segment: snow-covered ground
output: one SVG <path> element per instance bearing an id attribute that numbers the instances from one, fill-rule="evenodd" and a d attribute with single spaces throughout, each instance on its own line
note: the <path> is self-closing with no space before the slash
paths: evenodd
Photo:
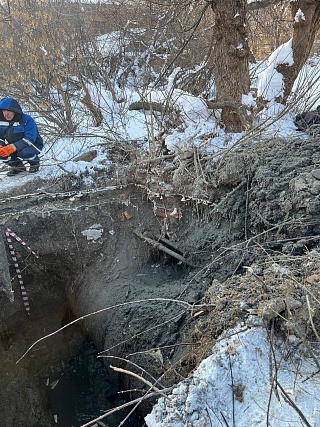
<path id="1" fill-rule="evenodd" d="M 57 179 L 67 171 L 78 175 L 86 171 L 89 185 L 91 171 L 108 167 L 108 158 L 106 158 L 108 146 L 112 146 L 113 142 L 106 140 L 102 135 L 110 135 L 110 127 L 102 125 L 99 129 L 85 127 L 78 129 L 76 138 L 66 137 L 58 139 L 53 144 L 45 142 L 44 149 L 40 155 L 41 161 L 40 171 L 36 175 L 25 173 L 12 177 L 5 177 L 6 164 L 0 164 L 0 180 L 3 191 L 9 191 L 13 187 L 18 186 L 33 179 L 37 176 L 43 179 Z M 246 136 L 246 132 L 235 134 L 226 134 L 224 130 L 219 127 L 215 118 L 203 100 L 184 92 L 176 90 L 172 99 L 181 112 L 181 118 L 184 124 L 178 129 L 172 129 L 165 137 L 166 146 L 172 153 L 182 147 L 186 149 L 194 146 L 201 147 L 202 152 L 208 152 L 217 154 L 236 143 L 242 138 Z M 138 141 L 141 149 L 149 152 L 151 147 L 150 138 L 150 128 L 155 125 L 152 121 L 150 113 L 145 111 L 131 111 L 127 109 L 121 117 L 114 114 L 113 119 L 118 141 Z M 271 102 L 268 106 L 260 115 L 258 120 L 269 126 L 265 131 L 259 133 L 260 137 L 264 134 L 266 138 L 271 135 L 290 137 L 297 136 L 296 127 L 293 122 L 293 113 L 285 113 L 280 119 L 273 123 L 274 117 L 282 113 L 284 106 Z M 97 150 L 97 156 L 91 162 L 79 161 L 75 162 L 73 159 L 91 150 Z M 129 91 L 128 96 L 128 106 L 135 97 Z M 163 99 L 163 93 L 151 97 L 158 101 Z M 110 108 L 116 110 L 116 105 L 113 105 L 110 96 L 107 92 L 105 97 L 109 95 Z M 213 133 L 215 137 L 205 138 Z"/>
<path id="2" fill-rule="evenodd" d="M 307 425 L 315 427 L 320 426 L 320 399 L 317 392 L 320 386 L 319 368 L 311 356 L 296 337 L 290 336 L 287 345 L 281 339 L 271 339 L 266 330 L 261 327 L 248 328 L 243 326 L 227 333 L 213 348 L 212 355 L 203 361 L 190 377 L 176 386 L 167 399 L 161 398 L 145 420 L 148 427 L 210 427 L 214 426 L 259 427 L 289 427 Z M 303 421 L 303 416 L 307 420 L 308 424 Z"/>

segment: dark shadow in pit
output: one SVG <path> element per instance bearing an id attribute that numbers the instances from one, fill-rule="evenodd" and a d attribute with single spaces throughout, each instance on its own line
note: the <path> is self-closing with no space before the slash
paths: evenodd
<path id="1" fill-rule="evenodd" d="M 104 365 L 102 359 L 97 358 L 97 351 L 92 342 L 85 340 L 76 355 L 70 361 L 59 368 L 53 369 L 47 383 L 49 404 L 57 427 L 78 427 L 100 416 L 107 410 L 121 405 L 127 402 L 122 395 L 117 393 L 117 385 L 110 381 L 107 369 Z M 116 427 L 125 417 L 127 412 L 123 410 L 107 417 L 102 421 L 109 427 Z M 126 427 L 133 426 L 138 427 L 143 425 L 142 420 L 139 420 L 139 414 L 133 414 L 123 426 Z"/>
<path id="2" fill-rule="evenodd" d="M 119 393 L 119 380 L 104 364 L 103 359 L 99 358 L 95 347 L 80 324 L 76 323 L 36 345 L 18 366 L 22 368 L 27 367 L 28 377 L 19 382 L 19 388 L 26 389 L 30 381 L 39 394 L 37 403 L 41 409 L 50 419 L 50 424 L 40 416 L 42 425 L 62 427 L 79 427 L 102 415 L 107 410 L 122 405 L 127 402 L 127 393 Z M 18 284 L 14 282 L 14 286 L 16 294 L 16 304 L 20 308 L 11 329 L 18 332 L 26 341 L 21 343 L 17 356 L 11 354 L 11 358 L 17 360 L 25 349 L 48 332 L 56 331 L 77 319 L 68 304 L 65 292 L 66 283 L 72 279 L 72 273 L 68 269 L 68 265 L 64 265 L 64 269 L 54 268 L 52 260 L 49 269 L 45 263 L 29 267 L 29 271 L 24 273 L 24 279 L 28 286 L 31 310 L 30 317 L 26 318 L 19 292 Z M 115 427 L 124 419 L 131 408 L 114 413 L 105 419 L 105 424 L 109 427 Z M 124 427 L 139 427 L 143 425 L 142 417 L 137 412 L 124 423 Z M 4 346 L 10 350 L 11 336 L 9 326 L 7 326 L 8 332 L 2 331 Z M 27 425 L 39 426 L 36 415 L 31 414 Z M 1 420 L 3 426 L 12 425 L 12 416 Z M 12 395 L 12 400 L 17 400 L 21 395 Z M 34 377 L 40 382 L 33 384 Z M 17 345 L 18 333 L 14 337 Z M 57 274 L 62 271 L 62 278 Z M 10 381 L 17 381 L 16 377 Z M 22 335 L 19 330 L 24 330 Z"/>

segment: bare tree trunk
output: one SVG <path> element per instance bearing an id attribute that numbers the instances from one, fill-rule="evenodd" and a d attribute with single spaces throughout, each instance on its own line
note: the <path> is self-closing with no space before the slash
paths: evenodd
<path id="1" fill-rule="evenodd" d="M 83 92 L 84 90 L 85 95 L 81 100 L 81 101 L 89 110 L 93 117 L 95 121 L 95 126 L 97 127 L 101 126 L 101 125 L 103 121 L 103 116 L 101 111 L 100 108 L 93 103 L 90 93 L 83 79 L 81 79 L 82 86 Z"/>
<path id="2" fill-rule="evenodd" d="M 277 71 L 283 75 L 284 81 L 284 96 L 280 101 L 284 103 L 290 94 L 294 83 L 301 69 L 305 63 L 309 55 L 315 39 L 315 35 L 320 26 L 320 0 L 297 0 L 290 2 L 291 12 L 294 23 L 293 24 L 292 50 L 293 52 L 293 65 L 281 64 L 277 67 Z"/>
<path id="3" fill-rule="evenodd" d="M 65 91 L 62 86 L 61 82 L 57 79 L 55 79 L 55 82 L 57 90 L 63 101 L 64 105 L 65 117 L 65 121 L 64 126 L 65 124 L 65 129 L 64 129 L 67 134 L 71 134 L 75 129 L 76 127 L 72 119 L 72 107 L 68 99 L 68 97 Z"/>
<path id="4" fill-rule="evenodd" d="M 243 130 L 243 124 L 238 113 L 242 103 L 242 94 L 248 94 L 250 87 L 249 70 L 248 59 L 250 52 L 248 44 L 248 36 L 246 26 L 247 0 L 218 0 L 212 4 L 212 8 L 215 14 L 215 26 L 214 33 L 215 43 L 213 51 L 215 84 L 217 93 L 216 102 L 227 102 L 232 103 L 234 107 L 227 106 L 222 108 L 222 114 L 221 118 L 227 132 L 239 132 Z"/>

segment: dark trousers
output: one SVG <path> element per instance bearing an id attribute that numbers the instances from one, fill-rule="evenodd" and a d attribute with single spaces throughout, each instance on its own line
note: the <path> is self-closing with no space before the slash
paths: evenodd
<path id="1" fill-rule="evenodd" d="M 8 157 L 4 158 L 0 158 L 0 159 L 5 161 L 9 166 L 14 167 L 22 167 L 23 165 L 22 159 L 28 162 L 31 166 L 38 165 L 40 161 L 37 150 L 33 147 L 31 146 L 27 146 L 29 147 L 24 148 L 18 152 L 16 151 L 13 153 Z M 1 140 L 0 141 L 0 145 L 2 146 L 6 146 L 5 142 Z"/>

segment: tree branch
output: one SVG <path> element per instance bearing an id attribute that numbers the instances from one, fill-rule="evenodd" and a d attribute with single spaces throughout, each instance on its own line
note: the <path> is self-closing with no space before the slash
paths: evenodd
<path id="1" fill-rule="evenodd" d="M 248 10 L 258 10 L 271 6 L 273 6 L 282 2 L 282 0 L 262 0 L 260 1 L 256 1 L 250 2 L 249 1 L 247 6 Z"/>

